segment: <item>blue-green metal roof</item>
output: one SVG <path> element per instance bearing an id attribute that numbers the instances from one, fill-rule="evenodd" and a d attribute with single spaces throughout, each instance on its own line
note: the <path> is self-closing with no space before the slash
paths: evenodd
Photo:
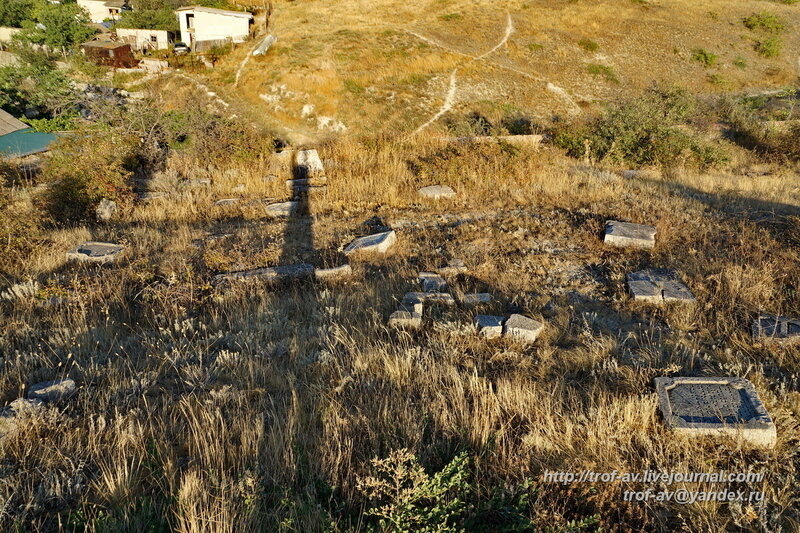
<path id="1" fill-rule="evenodd" d="M 11 157 L 21 157 L 47 151 L 51 143 L 57 139 L 56 135 L 51 133 L 36 132 L 31 128 L 26 128 L 15 132 L 0 136 L 0 156 Z"/>

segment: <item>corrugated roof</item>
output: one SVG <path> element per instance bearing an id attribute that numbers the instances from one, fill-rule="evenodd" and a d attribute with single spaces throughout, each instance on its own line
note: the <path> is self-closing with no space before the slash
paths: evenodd
<path id="1" fill-rule="evenodd" d="M 0 109 L 0 136 L 6 135 L 29 127 L 28 125 L 15 118 L 8 113 Z"/>
<path id="2" fill-rule="evenodd" d="M 253 18 L 252 14 L 248 12 L 240 11 L 224 10 L 215 8 L 211 8 L 200 6 L 194 5 L 196 6 L 188 6 L 179 8 L 175 11 L 187 11 L 202 12 L 222 15 L 233 16 L 244 18 Z"/>

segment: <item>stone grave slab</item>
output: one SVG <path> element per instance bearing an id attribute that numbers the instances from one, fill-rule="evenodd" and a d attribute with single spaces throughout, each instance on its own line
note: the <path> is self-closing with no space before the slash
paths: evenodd
<path id="1" fill-rule="evenodd" d="M 660 407 L 666 426 L 676 432 L 690 436 L 719 435 L 733 437 L 740 437 L 756 446 L 771 447 L 775 445 L 777 437 L 775 425 L 767 412 L 751 382 L 743 378 L 731 377 L 661 377 L 655 379 L 656 390 L 659 398 Z"/>
<path id="2" fill-rule="evenodd" d="M 418 276 L 418 280 L 422 288 L 423 292 L 429 293 L 436 292 L 445 292 L 447 289 L 447 283 L 443 277 L 438 274 L 431 272 L 421 272 Z"/>
<path id="3" fill-rule="evenodd" d="M 503 326 L 503 335 L 510 337 L 526 342 L 531 343 L 535 342 L 544 328 L 544 324 L 533 319 L 517 314 L 512 314 L 505 322 Z"/>
<path id="4" fill-rule="evenodd" d="M 40 400 L 46 402 L 50 402 L 68 398 L 77 391 L 76 383 L 71 379 L 68 378 L 39 383 L 31 386 L 27 395 L 29 400 Z"/>
<path id="5" fill-rule="evenodd" d="M 752 330 L 754 338 L 760 341 L 788 344 L 800 343 L 800 319 L 793 319 L 788 317 L 762 314 L 753 323 Z"/>
<path id="6" fill-rule="evenodd" d="M 402 328 L 419 328 L 422 324 L 422 314 L 420 313 L 412 312 L 404 309 L 400 309 L 392 313 L 389 318 L 388 323 L 389 327 Z"/>
<path id="7" fill-rule="evenodd" d="M 423 197 L 437 200 L 440 199 L 448 199 L 456 196 L 456 192 L 450 187 L 446 185 L 430 185 L 422 188 L 418 190 L 418 194 Z"/>
<path id="8" fill-rule="evenodd" d="M 610 220 L 606 222 L 604 243 L 619 247 L 631 247 L 647 249 L 652 249 L 655 245 L 655 240 L 656 228 L 652 226 L 643 225 Z"/>
<path id="9" fill-rule="evenodd" d="M 455 299 L 448 293 L 441 293 L 435 292 L 431 293 L 419 292 L 409 292 L 404 295 L 403 302 L 404 303 L 437 304 L 441 304 L 449 306 L 455 305 Z"/>
<path id="10" fill-rule="evenodd" d="M 477 330 L 478 334 L 486 338 L 499 338 L 503 333 L 503 325 L 505 321 L 505 317 L 488 315 L 477 315 L 474 320 L 474 324 Z"/>
<path id="11" fill-rule="evenodd" d="M 67 260 L 71 260 L 104 264 L 113 262 L 124 249 L 124 246 L 117 244 L 91 241 L 82 244 L 71 250 L 66 253 Z"/>
<path id="12" fill-rule="evenodd" d="M 453 276 L 467 271 L 468 270 L 463 260 L 459 259 L 453 259 L 449 261 L 448 260 L 448 264 L 438 269 L 438 274 L 445 276 Z"/>
<path id="13" fill-rule="evenodd" d="M 400 310 L 409 311 L 407 312 L 422 314 L 424 307 L 424 303 L 420 301 L 408 301 L 404 299 L 401 303 L 399 309 Z"/>
<path id="14" fill-rule="evenodd" d="M 678 274 L 674 271 L 666 269 L 647 269 L 627 275 L 627 282 L 629 291 L 634 300 L 654 303 L 675 302 L 691 303 L 695 301 L 694 296 L 685 284 L 681 282 Z"/>
<path id="15" fill-rule="evenodd" d="M 325 280 L 349 276 L 352 274 L 352 269 L 349 263 L 335 267 L 318 269 L 315 269 L 314 273 L 316 280 Z"/>
<path id="16" fill-rule="evenodd" d="M 216 275 L 213 279 L 215 284 L 237 281 L 257 281 L 276 282 L 300 279 L 310 277 L 314 275 L 314 269 L 313 265 L 307 264 L 296 264 L 261 268 L 239 272 L 228 273 Z"/>
<path id="17" fill-rule="evenodd" d="M 266 206 L 265 210 L 268 215 L 275 217 L 287 217 L 297 212 L 299 208 L 299 202 L 293 201 L 286 201 L 288 202 L 275 203 Z"/>
<path id="18" fill-rule="evenodd" d="M 463 295 L 462 300 L 462 304 L 472 306 L 487 304 L 491 302 L 492 298 L 491 294 L 487 293 L 469 293 Z"/>
<path id="19" fill-rule="evenodd" d="M 366 252 L 384 254 L 396 243 L 396 233 L 392 229 L 391 231 L 384 232 L 357 238 L 350 243 L 344 250 L 344 255 L 349 255 L 358 252 Z"/>
<path id="20" fill-rule="evenodd" d="M 316 149 L 311 149 L 307 150 L 301 150 L 297 152 L 296 159 L 296 165 L 300 173 L 303 177 L 307 177 L 321 176 L 325 174 L 323 163 Z"/>

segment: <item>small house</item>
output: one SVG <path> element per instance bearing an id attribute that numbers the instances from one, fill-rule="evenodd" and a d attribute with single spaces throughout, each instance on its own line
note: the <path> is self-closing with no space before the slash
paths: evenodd
<path id="1" fill-rule="evenodd" d="M 18 120 L 8 113 L 0 109 L 0 156 L 4 157 L 13 158 L 23 157 L 47 151 L 51 143 L 56 140 L 56 136 L 53 134 L 34 131 L 30 126 Z"/>
<path id="2" fill-rule="evenodd" d="M 131 45 L 132 49 L 142 52 L 154 50 L 159 50 L 168 49 L 172 41 L 174 41 L 174 32 L 163 30 L 117 28 L 116 33 L 119 40 L 123 42 Z"/>
<path id="3" fill-rule="evenodd" d="M 128 9 L 127 0 L 77 0 L 77 4 L 88 12 L 90 20 L 95 23 L 101 23 L 107 20 L 115 21 L 119 19 L 123 10 Z"/>
<path id="4" fill-rule="evenodd" d="M 250 36 L 253 28 L 254 20 L 253 16 L 250 12 L 225 10 L 198 6 L 181 7 L 176 12 L 180 26 L 181 40 L 197 52 L 218 45 L 223 45 L 229 42 L 237 43 L 246 41 Z"/>
<path id="5" fill-rule="evenodd" d="M 130 44 L 110 41 L 90 41 L 81 45 L 81 49 L 84 55 L 99 65 L 117 68 L 132 68 L 136 66 L 138 62 L 134 57 Z"/>

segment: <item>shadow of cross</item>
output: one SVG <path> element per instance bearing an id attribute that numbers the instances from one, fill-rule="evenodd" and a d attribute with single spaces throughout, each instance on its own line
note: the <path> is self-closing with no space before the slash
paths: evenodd
<path id="1" fill-rule="evenodd" d="M 290 279 L 287 285 L 291 297 L 284 302 L 284 308 L 288 313 L 287 322 L 293 326 L 286 332 L 289 339 L 288 353 L 298 362 L 310 362 L 316 358 L 320 345 L 319 333 L 321 320 L 318 289 L 315 284 L 302 282 L 314 278 L 314 265 L 319 266 L 320 252 L 314 248 L 313 235 L 313 218 L 311 208 L 309 191 L 313 188 L 316 181 L 325 180 L 324 168 L 316 150 L 298 150 L 292 170 L 292 179 L 287 181 L 294 204 L 287 217 L 281 253 L 278 264 L 290 269 L 295 267 L 301 274 L 296 281 Z"/>

